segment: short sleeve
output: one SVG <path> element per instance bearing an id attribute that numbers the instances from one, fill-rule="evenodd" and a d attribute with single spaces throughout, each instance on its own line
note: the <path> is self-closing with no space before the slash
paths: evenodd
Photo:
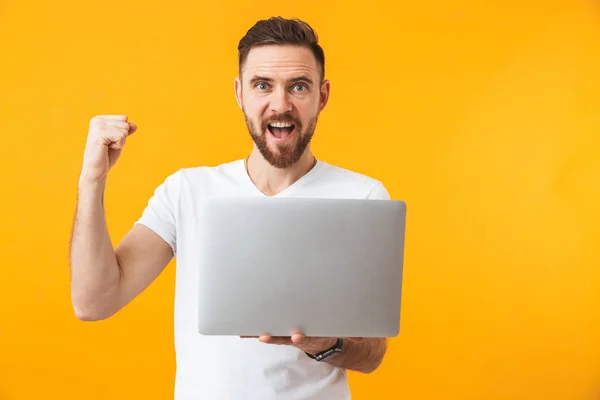
<path id="1" fill-rule="evenodd" d="M 149 200 L 141 216 L 135 223 L 146 226 L 160 236 L 163 240 L 169 244 L 176 255 L 177 221 L 177 213 L 181 183 L 181 170 L 169 176 L 156 188 L 153 195 Z"/>
<path id="2" fill-rule="evenodd" d="M 390 200 L 390 196 L 387 190 L 384 185 L 380 182 L 378 182 L 372 189 L 367 197 L 369 199 L 386 200 Z"/>

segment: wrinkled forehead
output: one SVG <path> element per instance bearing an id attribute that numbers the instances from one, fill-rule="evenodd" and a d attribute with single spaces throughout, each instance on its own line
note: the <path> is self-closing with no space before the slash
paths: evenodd
<path id="1" fill-rule="evenodd" d="M 301 46 L 281 45 L 265 45 L 252 48 L 248 54 L 246 61 L 242 68 L 242 80 L 246 82 L 250 81 L 253 77 L 260 76 L 268 77 L 276 81 L 284 81 L 293 79 L 299 76 L 307 76 L 315 83 L 320 82 L 320 69 L 316 59 L 310 49 Z"/>

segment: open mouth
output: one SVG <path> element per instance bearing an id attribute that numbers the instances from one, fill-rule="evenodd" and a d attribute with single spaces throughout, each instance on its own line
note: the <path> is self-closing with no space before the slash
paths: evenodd
<path id="1" fill-rule="evenodd" d="M 295 124 L 288 122 L 271 122 L 267 127 L 269 131 L 276 139 L 283 140 L 289 137 L 293 133 L 295 129 Z"/>

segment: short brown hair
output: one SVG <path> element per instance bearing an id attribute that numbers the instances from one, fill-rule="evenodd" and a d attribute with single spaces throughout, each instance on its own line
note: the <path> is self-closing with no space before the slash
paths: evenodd
<path id="1" fill-rule="evenodd" d="M 296 18 L 288 19 L 280 17 L 272 17 L 265 20 L 260 20 L 248 30 L 244 37 L 239 42 L 238 46 L 239 68 L 240 77 L 241 75 L 242 67 L 246 60 L 249 52 L 254 47 L 273 44 L 280 45 L 297 45 L 304 46 L 310 49 L 315 57 L 321 73 L 321 79 L 324 79 L 325 71 L 325 59 L 324 52 L 318 41 L 318 35 L 308 23 Z"/>

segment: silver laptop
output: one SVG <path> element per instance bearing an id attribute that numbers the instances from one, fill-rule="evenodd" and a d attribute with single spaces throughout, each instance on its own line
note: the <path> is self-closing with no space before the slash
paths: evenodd
<path id="1" fill-rule="evenodd" d="M 238 197 L 205 199 L 200 203 L 199 280 L 198 293 L 199 299 L 198 332 L 203 335 L 259 335 L 288 336 L 295 332 L 301 332 L 308 336 L 347 337 L 393 337 L 399 333 L 405 232 L 406 204 L 399 200 L 325 199 L 315 198 Z"/>

